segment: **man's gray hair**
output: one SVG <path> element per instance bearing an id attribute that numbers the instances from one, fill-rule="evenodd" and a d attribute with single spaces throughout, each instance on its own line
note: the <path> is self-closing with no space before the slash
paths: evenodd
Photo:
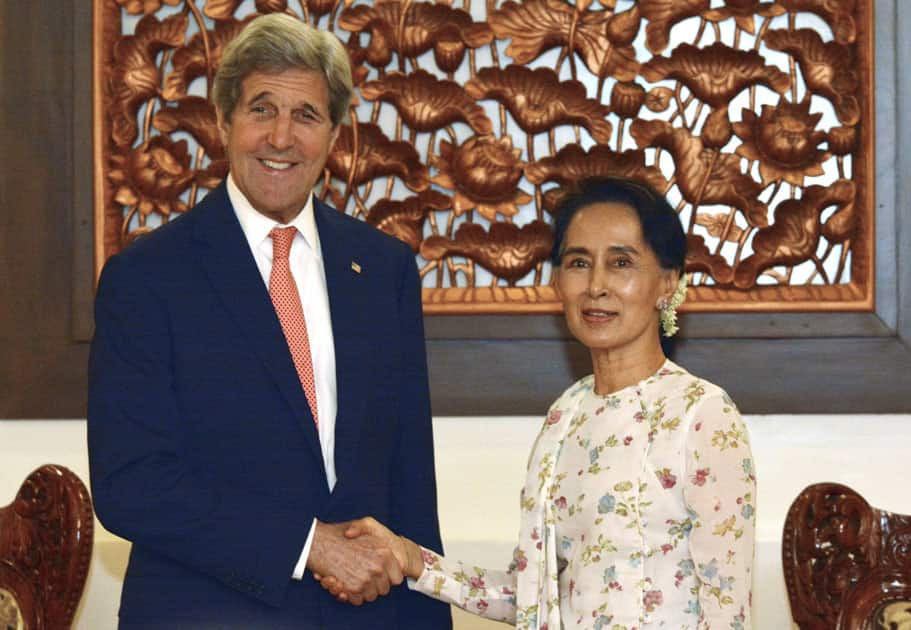
<path id="1" fill-rule="evenodd" d="M 334 34 L 319 30 L 298 19 L 284 13 L 273 13 L 253 19 L 227 46 L 214 80 L 212 95 L 215 106 L 229 122 L 241 95 L 243 79 L 255 72 L 278 73 L 291 69 L 316 70 L 324 75 L 328 84 L 330 118 L 334 126 L 346 120 L 353 93 L 353 85 L 349 59 L 346 49 Z"/>

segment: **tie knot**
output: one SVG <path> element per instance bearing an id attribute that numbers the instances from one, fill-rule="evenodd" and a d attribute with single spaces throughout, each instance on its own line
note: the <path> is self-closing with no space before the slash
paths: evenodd
<path id="1" fill-rule="evenodd" d="M 295 227 L 278 228 L 278 227 L 272 229 L 269 234 L 273 242 L 273 258 L 288 258 L 293 240 L 297 231 Z"/>

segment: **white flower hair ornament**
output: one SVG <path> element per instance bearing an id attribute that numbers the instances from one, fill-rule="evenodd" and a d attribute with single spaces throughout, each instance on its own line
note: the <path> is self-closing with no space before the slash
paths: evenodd
<path id="1" fill-rule="evenodd" d="M 670 337 L 677 333 L 679 329 L 677 322 L 677 308 L 684 302 L 686 295 L 688 282 L 686 274 L 681 274 L 675 291 L 670 298 L 663 298 L 659 299 L 657 306 L 660 312 L 660 320 L 664 337 Z"/>

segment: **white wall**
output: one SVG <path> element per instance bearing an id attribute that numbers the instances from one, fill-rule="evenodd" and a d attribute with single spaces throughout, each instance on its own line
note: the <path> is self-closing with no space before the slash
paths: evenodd
<path id="1" fill-rule="evenodd" d="M 781 527 L 790 502 L 806 485 L 819 481 L 837 481 L 854 487 L 875 506 L 911 515 L 911 495 L 905 491 L 902 482 L 911 440 L 911 415 L 873 416 L 748 416 L 759 485 L 758 496 L 757 568 L 754 589 L 754 620 L 758 630 L 778 630 L 789 627 L 790 618 L 781 570 L 780 551 Z M 436 418 L 435 431 L 441 526 L 447 553 L 490 568 L 507 566 L 518 529 L 517 497 L 522 481 L 528 450 L 539 426 L 540 418 Z M 0 505 L 9 504 L 24 476 L 44 462 L 66 465 L 86 481 L 88 477 L 84 420 L 0 420 Z M 104 630 L 116 627 L 116 613 L 121 579 L 126 563 L 128 544 L 97 525 L 95 549 L 87 585 L 75 627 L 79 630 Z M 456 613 L 456 630 L 480 630 L 504 627 Z"/>

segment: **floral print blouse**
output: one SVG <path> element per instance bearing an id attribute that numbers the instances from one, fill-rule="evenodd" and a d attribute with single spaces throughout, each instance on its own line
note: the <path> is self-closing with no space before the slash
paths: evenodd
<path id="1" fill-rule="evenodd" d="M 660 628 L 679 630 L 749 629 L 755 518 L 755 479 L 747 432 L 735 405 L 723 390 L 668 361 L 652 377 L 604 397 L 595 393 L 593 375 L 573 384 L 551 407 L 530 456 L 525 485 L 520 496 L 521 516 L 520 538 L 511 564 L 505 572 L 474 567 L 424 550 L 425 571 L 411 587 L 476 614 L 529 629 L 591 628 L 597 630 L 641 630 Z"/>

